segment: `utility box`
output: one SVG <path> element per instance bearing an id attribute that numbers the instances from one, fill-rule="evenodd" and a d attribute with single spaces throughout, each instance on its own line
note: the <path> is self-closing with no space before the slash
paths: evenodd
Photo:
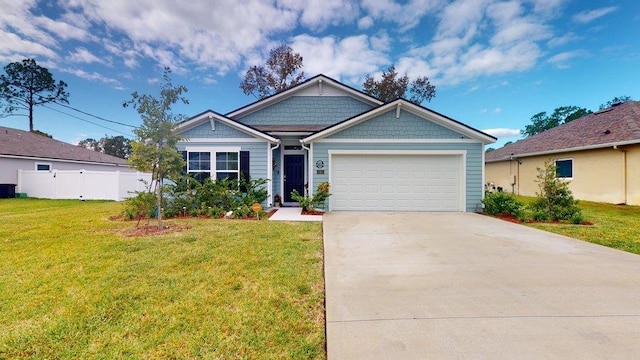
<path id="1" fill-rule="evenodd" d="M 0 184 L 0 198 L 15 198 L 15 189 L 17 185 L 15 184 Z"/>

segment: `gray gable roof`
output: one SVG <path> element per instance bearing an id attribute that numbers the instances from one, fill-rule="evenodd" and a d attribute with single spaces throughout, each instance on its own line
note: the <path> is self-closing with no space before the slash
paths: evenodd
<path id="1" fill-rule="evenodd" d="M 7 156 L 31 158 L 39 158 L 57 160 L 75 161 L 119 165 L 126 165 L 127 161 L 124 159 L 94 151 L 26 131 L 10 128 L 0 126 L 0 156 Z"/>
<path id="2" fill-rule="evenodd" d="M 616 145 L 635 144 L 640 144 L 640 101 L 628 101 L 580 118 L 511 144 L 485 154 L 485 162 L 492 162 L 508 160 L 513 157 L 520 157 L 608 147 Z"/>

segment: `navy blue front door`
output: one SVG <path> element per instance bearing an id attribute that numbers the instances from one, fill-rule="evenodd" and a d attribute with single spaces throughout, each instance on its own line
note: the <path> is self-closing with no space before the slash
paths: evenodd
<path id="1" fill-rule="evenodd" d="M 291 197 L 291 191 L 296 189 L 300 195 L 305 195 L 304 188 L 304 155 L 284 155 L 284 202 L 295 202 Z"/>

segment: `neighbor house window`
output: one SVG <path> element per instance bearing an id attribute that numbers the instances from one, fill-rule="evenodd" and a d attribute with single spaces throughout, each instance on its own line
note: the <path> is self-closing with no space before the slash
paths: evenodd
<path id="1" fill-rule="evenodd" d="M 556 177 L 559 178 L 573 178 L 573 160 L 571 159 L 560 159 L 562 160 L 557 160 L 555 161 L 556 169 Z"/>
<path id="2" fill-rule="evenodd" d="M 36 163 L 35 168 L 36 171 L 50 171 L 51 169 L 51 164 L 47 163 Z"/>
<path id="3" fill-rule="evenodd" d="M 216 166 L 215 164 L 216 179 L 222 179 L 226 178 L 236 180 L 239 178 L 239 156 L 238 152 L 216 152 Z"/>
<path id="4" fill-rule="evenodd" d="M 188 152 L 187 173 L 199 181 L 203 183 L 206 178 L 211 176 L 211 154 L 208 152 Z"/>

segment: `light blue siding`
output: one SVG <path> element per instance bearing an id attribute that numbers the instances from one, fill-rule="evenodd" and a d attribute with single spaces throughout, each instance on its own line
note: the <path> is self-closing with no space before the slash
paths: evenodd
<path id="1" fill-rule="evenodd" d="M 331 125 L 352 117 L 372 109 L 372 106 L 351 97 L 345 96 L 293 96 L 264 109 L 259 110 L 244 117 L 237 119 L 238 121 L 251 126 L 260 125 Z"/>
<path id="2" fill-rule="evenodd" d="M 215 130 L 212 130 L 210 123 L 209 121 L 179 134 L 185 139 L 194 138 L 210 138 L 214 139 L 235 138 L 250 138 L 255 137 L 219 121 L 215 121 Z"/>
<path id="3" fill-rule="evenodd" d="M 461 134 L 439 125 L 401 109 L 400 117 L 396 119 L 396 110 L 393 109 L 374 118 L 353 126 L 333 135 L 327 138 L 356 139 L 366 138 L 371 139 L 456 139 L 461 138 Z"/>
<path id="4" fill-rule="evenodd" d="M 325 174 L 321 175 L 314 171 L 313 180 L 313 189 L 315 189 L 320 182 L 329 181 L 329 167 L 331 166 L 328 154 L 329 150 L 466 150 L 466 211 L 471 212 L 479 210 L 481 202 L 483 189 L 482 178 L 482 151 L 483 145 L 480 143 L 461 142 L 451 143 L 339 143 L 317 142 L 313 144 L 313 162 L 319 160 L 323 160 L 325 164 Z"/>

